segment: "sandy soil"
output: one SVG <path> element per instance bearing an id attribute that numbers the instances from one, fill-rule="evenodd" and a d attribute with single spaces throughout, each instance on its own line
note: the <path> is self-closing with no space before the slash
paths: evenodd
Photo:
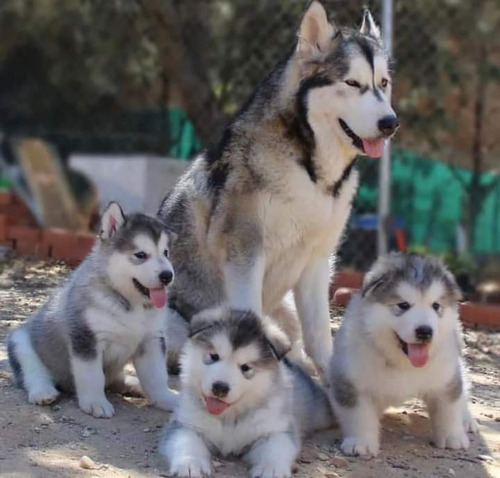
<path id="1" fill-rule="evenodd" d="M 168 413 L 151 408 L 143 400 L 116 396 L 110 397 L 118 413 L 110 420 L 95 419 L 81 412 L 72 397 L 65 397 L 52 407 L 39 407 L 28 404 L 24 393 L 12 386 L 6 358 L 5 336 L 40 305 L 52 288 L 58 284 L 68 272 L 62 265 L 18 261 L 0 264 L 0 477 L 125 477 L 138 478 L 168 476 L 156 450 L 162 427 L 168 419 Z M 378 458 L 369 460 L 351 458 L 339 460 L 340 433 L 338 429 L 319 434 L 305 443 L 294 476 L 316 478 L 417 478 L 457 477 L 468 478 L 500 477 L 500 335 L 481 331 L 466 331 L 472 387 L 472 409 L 480 424 L 481 435 L 472 440 L 471 448 L 465 452 L 444 451 L 431 447 L 429 421 L 419 401 L 408 402 L 403 408 L 391 410 L 383 422 L 382 452 Z M 215 476 L 225 478 L 247 476 L 246 467 L 236 459 L 228 461 L 220 459 L 215 462 Z M 84 454 L 94 460 L 91 469 L 80 468 L 80 459 Z M 332 326 L 335 331 L 341 319 L 340 311 L 333 311 Z"/>

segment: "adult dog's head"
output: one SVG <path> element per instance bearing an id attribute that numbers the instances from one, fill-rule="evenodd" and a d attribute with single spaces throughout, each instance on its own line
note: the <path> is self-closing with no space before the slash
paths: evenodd
<path id="1" fill-rule="evenodd" d="M 317 1 L 313 1 L 308 8 L 300 25 L 297 49 L 294 55 L 293 83 L 298 84 L 298 99 L 300 112 L 312 129 L 319 147 L 323 146 L 328 148 L 328 142 L 334 141 L 350 154 L 365 154 L 371 157 L 381 157 L 383 150 L 384 140 L 392 136 L 399 126 L 397 117 L 391 105 L 391 76 L 390 59 L 382 44 L 379 30 L 369 12 L 365 12 L 361 26 L 358 30 L 338 27 L 330 22 L 323 6 Z"/>
<path id="2" fill-rule="evenodd" d="M 280 375 L 279 362 L 289 349 L 290 344 L 285 334 L 274 324 L 258 317 L 253 312 L 219 308 L 204 311 L 194 316 L 191 322 L 191 333 L 181 361 L 183 387 L 189 389 L 202 403 L 207 412 L 213 415 L 225 416 L 229 414 L 234 417 L 242 413 L 255 408 L 272 395 L 271 391 Z"/>

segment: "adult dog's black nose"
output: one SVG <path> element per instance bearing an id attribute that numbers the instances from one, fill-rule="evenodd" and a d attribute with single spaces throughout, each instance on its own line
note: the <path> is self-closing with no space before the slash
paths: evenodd
<path id="1" fill-rule="evenodd" d="M 423 342 L 430 342 L 432 338 L 433 334 L 433 330 L 431 327 L 427 326 L 420 326 L 415 329 L 415 333 L 417 340 L 419 340 Z"/>
<path id="2" fill-rule="evenodd" d="M 378 121 L 378 127 L 382 134 L 387 137 L 393 134 L 399 127 L 399 122 L 397 116 L 393 115 L 389 115 L 384 117 Z"/>
<path id="3" fill-rule="evenodd" d="M 230 390 L 230 389 L 229 385 L 225 382 L 219 381 L 217 381 L 213 383 L 212 388 L 212 392 L 215 396 L 219 398 L 223 398 L 227 396 Z"/>
<path id="4" fill-rule="evenodd" d="M 160 282 L 164 285 L 169 285 L 173 278 L 173 273 L 169 270 L 163 270 L 159 275 Z"/>

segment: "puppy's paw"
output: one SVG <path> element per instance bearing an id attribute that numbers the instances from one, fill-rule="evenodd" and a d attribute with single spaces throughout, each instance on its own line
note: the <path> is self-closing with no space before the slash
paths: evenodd
<path id="1" fill-rule="evenodd" d="M 445 448 L 457 450 L 458 449 L 468 449 L 470 442 L 465 430 L 461 430 L 459 431 L 443 431 L 436 434 L 434 442 L 437 448 Z"/>
<path id="2" fill-rule="evenodd" d="M 52 384 L 46 384 L 48 385 L 38 386 L 33 387 L 29 390 L 28 397 L 28 402 L 39 405 L 48 405 L 54 402 L 58 397 L 60 393 Z"/>
<path id="3" fill-rule="evenodd" d="M 113 405 L 104 397 L 87 397 L 83 398 L 78 399 L 81 410 L 88 414 L 93 416 L 96 418 L 110 418 L 114 415 L 115 411 Z"/>
<path id="4" fill-rule="evenodd" d="M 182 457 L 175 460 L 170 467 L 170 474 L 180 478 L 201 478 L 211 476 L 211 465 L 210 461 L 193 457 Z"/>
<path id="5" fill-rule="evenodd" d="M 291 467 L 287 464 L 279 463 L 278 460 L 274 463 L 268 463 L 258 464 L 252 467 L 250 474 L 252 478 L 291 478 Z"/>
<path id="6" fill-rule="evenodd" d="M 349 455 L 356 455 L 366 457 L 376 457 L 379 452 L 379 443 L 378 439 L 374 438 L 364 437 L 348 437 L 343 440 L 341 447 L 344 454 Z"/>

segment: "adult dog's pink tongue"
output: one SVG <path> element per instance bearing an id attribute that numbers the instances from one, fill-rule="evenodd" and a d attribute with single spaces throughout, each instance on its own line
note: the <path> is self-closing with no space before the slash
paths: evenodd
<path id="1" fill-rule="evenodd" d="M 381 157 L 383 153 L 384 141 L 385 140 L 381 139 L 372 140 L 366 139 L 362 139 L 363 148 L 367 156 L 375 158 Z"/>
<path id="2" fill-rule="evenodd" d="M 217 415 L 218 415 L 224 412 L 229 406 L 230 405 L 216 398 L 212 397 L 206 397 L 206 406 L 207 410 L 210 414 Z"/>
<path id="3" fill-rule="evenodd" d="M 153 288 L 149 289 L 149 296 L 151 301 L 156 308 L 160 308 L 164 307 L 167 301 L 167 297 L 166 293 L 165 288 L 161 287 L 163 288 Z"/>
<path id="4" fill-rule="evenodd" d="M 429 352 L 430 344 L 413 344 L 407 343 L 408 351 L 408 355 L 409 359 L 414 367 L 423 367 L 427 363 L 429 356 Z"/>

